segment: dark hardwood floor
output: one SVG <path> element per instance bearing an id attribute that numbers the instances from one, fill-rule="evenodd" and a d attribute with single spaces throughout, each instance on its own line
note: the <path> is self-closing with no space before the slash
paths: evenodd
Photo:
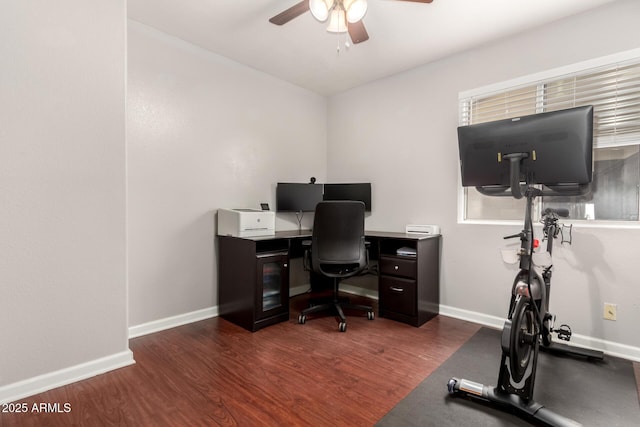
<path id="1" fill-rule="evenodd" d="M 306 305 L 306 295 L 292 298 L 291 320 L 251 333 L 220 318 L 215 318 L 134 339 L 130 343 L 137 364 L 20 400 L 30 408 L 35 403 L 59 404 L 61 413 L 0 414 L 0 426 L 65 426 L 72 425 L 95 426 L 123 425 L 140 426 L 372 426 L 479 329 L 479 325 L 442 316 L 437 317 L 417 328 L 383 318 L 349 317 L 347 333 L 339 333 L 334 317 L 309 319 L 305 325 L 297 325 L 297 312 Z"/>

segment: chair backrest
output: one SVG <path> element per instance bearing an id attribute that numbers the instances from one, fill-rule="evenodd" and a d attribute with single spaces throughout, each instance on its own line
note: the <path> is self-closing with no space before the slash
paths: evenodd
<path id="1" fill-rule="evenodd" d="M 364 228 L 365 204 L 359 201 L 324 201 L 317 204 L 315 211 L 314 222 L 312 234 L 312 266 L 315 272 L 334 277 L 344 277 L 356 273 L 366 267 L 367 259 Z"/>

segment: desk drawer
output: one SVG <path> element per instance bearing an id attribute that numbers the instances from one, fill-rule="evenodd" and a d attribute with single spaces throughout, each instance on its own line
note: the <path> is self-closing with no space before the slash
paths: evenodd
<path id="1" fill-rule="evenodd" d="M 417 314 L 416 289 L 416 282 L 412 280 L 386 276 L 380 276 L 379 283 L 379 303 L 382 310 L 396 312 L 408 316 L 414 316 Z"/>
<path id="2" fill-rule="evenodd" d="M 397 276 L 414 279 L 416 278 L 416 259 L 414 258 L 387 256 L 380 256 L 379 261 L 379 270 L 381 274 L 393 276 Z"/>

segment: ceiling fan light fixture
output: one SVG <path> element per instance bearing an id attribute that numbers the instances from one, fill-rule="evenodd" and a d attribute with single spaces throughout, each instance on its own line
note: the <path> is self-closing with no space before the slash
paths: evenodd
<path id="1" fill-rule="evenodd" d="M 346 15 L 345 11 L 342 8 L 336 7 L 331 12 L 327 29 L 328 32 L 337 33 L 343 33 L 347 32 Z"/>
<path id="2" fill-rule="evenodd" d="M 325 22 L 329 16 L 329 12 L 330 12 L 334 5 L 335 0 L 309 0 L 309 9 L 311 13 L 315 19 L 321 22 Z"/>
<path id="3" fill-rule="evenodd" d="M 354 23 L 359 21 L 365 16 L 367 9 L 367 0 L 344 0 L 343 4 L 346 11 L 346 18 L 349 23 Z"/>

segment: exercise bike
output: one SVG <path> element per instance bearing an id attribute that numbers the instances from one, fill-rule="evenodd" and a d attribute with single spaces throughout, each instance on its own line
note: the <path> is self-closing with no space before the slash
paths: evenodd
<path id="1" fill-rule="evenodd" d="M 576 355 L 598 360 L 603 360 L 603 352 L 575 347 L 552 341 L 553 333 L 562 341 L 569 341 L 571 337 L 571 328 L 565 324 L 555 329 L 555 316 L 548 312 L 553 263 L 543 267 L 540 274 L 534 267 L 533 258 L 536 241 L 533 236 L 532 211 L 534 198 L 546 194 L 539 188 L 527 185 L 523 188 L 526 199 L 526 209 L 523 229 L 520 233 L 504 237 L 506 239 L 519 238 L 521 242 L 519 253 L 520 260 L 518 272 L 513 283 L 508 313 L 501 336 L 502 353 L 497 387 L 491 387 L 465 379 L 451 378 L 447 385 L 449 394 L 477 398 L 496 404 L 503 409 L 512 410 L 546 425 L 555 426 L 575 426 L 579 424 L 550 410 L 543 405 L 533 400 L 534 387 L 539 349 Z M 561 226 L 558 222 L 560 217 L 567 217 L 569 213 L 566 209 L 549 209 L 544 210 L 542 219 L 544 238 L 549 261 L 551 261 L 554 240 L 560 234 Z M 520 184 L 512 185 L 512 191 L 521 192 Z M 523 194 L 513 194 L 517 198 L 521 198 Z"/>

